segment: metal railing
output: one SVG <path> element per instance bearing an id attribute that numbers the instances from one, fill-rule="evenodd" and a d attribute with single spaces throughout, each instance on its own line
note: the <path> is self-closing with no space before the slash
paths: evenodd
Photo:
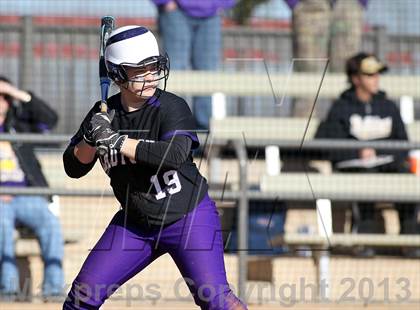
<path id="1" fill-rule="evenodd" d="M 20 24 L 12 25 L 0 25 L 0 49 L 4 49 L 0 55 L 0 72 L 18 83 L 21 88 L 33 90 L 53 106 L 59 112 L 60 120 L 55 133 L 71 133 L 77 128 L 85 113 L 100 97 L 98 75 L 98 27 L 83 26 L 42 25 L 34 23 L 32 16 L 24 16 Z M 232 98 L 230 102 L 239 102 L 245 97 L 251 100 L 250 104 L 260 111 L 265 110 L 269 116 L 275 108 L 273 104 L 273 96 L 265 70 L 265 64 L 271 73 L 276 95 L 288 97 L 315 96 L 302 85 L 319 85 L 320 75 L 312 75 L 288 74 L 292 57 L 292 43 L 290 31 L 282 29 L 258 29 L 246 27 L 223 28 L 223 49 L 224 53 L 223 72 L 214 74 L 202 72 L 171 72 L 168 89 L 185 96 L 223 92 Z M 383 80 L 383 85 L 392 97 L 397 98 L 402 94 L 419 98 L 418 90 L 420 65 L 416 60 L 420 57 L 420 37 L 405 35 L 395 35 L 387 33 L 385 28 L 378 27 L 364 34 L 363 43 L 364 50 L 376 53 L 384 58 L 389 54 L 410 53 L 410 63 L 405 59 L 398 59 L 390 63 L 391 74 Z M 329 100 L 338 94 L 346 85 L 345 77 L 341 75 L 328 74 L 318 98 Z M 403 74 L 405 77 L 396 77 L 395 74 Z M 233 108 L 232 113 L 240 113 Z M 250 59 L 244 62 L 243 58 Z"/>
<path id="2" fill-rule="evenodd" d="M 238 201 L 238 249 L 247 249 L 248 243 L 248 221 L 249 199 L 271 200 L 275 200 L 279 198 L 276 193 L 264 192 L 249 190 L 247 182 L 247 170 L 248 160 L 246 147 L 258 146 L 262 147 L 269 144 L 287 148 L 300 149 L 343 149 L 362 148 L 368 146 L 372 148 L 387 149 L 399 149 L 407 150 L 420 148 L 420 142 L 385 141 L 371 142 L 364 142 L 344 140 L 316 140 L 305 142 L 302 146 L 300 141 L 256 140 L 251 140 L 247 141 L 246 146 L 242 139 L 235 140 L 229 139 L 216 139 L 212 140 L 213 145 L 226 146 L 228 143 L 234 147 L 239 166 L 240 182 L 238 191 L 227 191 L 213 190 L 208 193 L 213 197 L 223 197 L 227 200 L 234 200 Z M 53 187 L 47 188 L 29 187 L 25 188 L 5 187 L 0 187 L 0 194 L 23 195 L 49 195 L 78 196 L 113 196 L 112 190 L 89 190 L 58 188 Z M 66 144 L 70 137 L 66 135 L 11 134 L 0 134 L 0 141 L 52 144 Z M 247 269 L 247 260 L 248 254 L 246 250 L 240 250 L 238 256 L 239 261 L 238 276 L 238 291 L 240 297 L 244 297 L 246 289 Z M 304 196 L 296 196 L 295 192 L 288 195 L 282 195 L 281 199 L 304 200 L 311 200 L 311 194 Z M 206 139 L 201 134 L 200 137 L 201 140 Z"/>

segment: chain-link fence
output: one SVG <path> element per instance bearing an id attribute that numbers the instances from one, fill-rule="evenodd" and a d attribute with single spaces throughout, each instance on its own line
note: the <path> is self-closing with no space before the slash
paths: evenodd
<path id="1" fill-rule="evenodd" d="M 199 130 L 200 149 L 192 154 L 195 165 L 209 183 L 209 194 L 216 201 L 222 226 L 226 270 L 232 289 L 254 309 L 286 306 L 354 308 L 368 304 L 382 308 L 416 308 L 420 299 L 419 264 L 420 142 L 420 28 L 409 17 L 416 16 L 417 1 L 372 1 L 346 0 L 256 1 L 238 0 L 235 7 L 224 10 L 221 22 L 220 63 L 210 70 L 193 62 L 181 69 L 174 58 L 167 89 L 185 98 L 197 117 L 201 106 L 195 106 L 196 97 L 209 97 L 210 109 L 208 130 Z M 91 107 L 100 97 L 98 66 L 100 16 L 108 14 L 115 16 L 117 26 L 136 24 L 149 26 L 163 46 L 166 21 L 159 24 L 159 16 L 176 3 L 178 12 L 190 1 L 162 1 L 159 8 L 150 1 L 108 1 L 85 3 L 81 1 L 0 1 L 0 72 L 21 89 L 32 91 L 47 102 L 58 114 L 58 122 L 51 134 L 18 133 L 7 122 L 2 109 L 0 115 L 0 221 L 0 260 L 3 265 L 9 262 L 3 242 L 8 238 L 15 241 L 16 262 L 20 272 L 18 296 L 7 296 L 0 282 L 0 304 L 11 307 L 41 309 L 54 308 L 57 304 L 41 304 L 44 250 L 35 244 L 37 236 L 20 224 L 14 236 L 4 234 L 9 214 L 5 212 L 15 197 L 50 197 L 49 211 L 59 218 L 64 240 L 63 272 L 66 292 L 92 249 L 121 205 L 114 197 L 110 181 L 98 162 L 84 178 L 70 179 L 64 171 L 62 156 L 66 145 Z M 118 289 L 105 307 L 156 307 L 187 308 L 194 304 L 183 278 L 169 255 L 164 255 Z M 378 78 L 388 97 L 363 96 L 368 91 L 351 89 L 344 93 L 349 86 L 343 56 L 356 46 L 358 51 L 375 54 L 373 73 L 359 64 L 358 78 Z M 36 144 L 35 152 L 49 187 L 34 186 L 24 167 L 38 164 L 21 157 L 20 146 Z M 4 296 L 16 300 L 34 301 L 30 304 L 2 304 Z M 10 182 L 11 172 L 24 173 L 22 183 Z M 377 76 L 384 63 L 389 67 L 387 75 Z M 195 17 L 188 21 L 195 24 L 207 18 Z M 20 115 L 25 122 L 33 118 L 30 113 Z M 183 33 L 183 25 L 175 23 L 174 30 Z M 394 22 L 381 20 L 381 16 L 397 18 Z M 15 100 L 17 112 L 25 105 Z M 118 92 L 118 86 L 112 85 L 111 94 Z M 202 49 L 197 59 L 205 60 Z M 169 194 L 170 187 L 160 190 Z"/>

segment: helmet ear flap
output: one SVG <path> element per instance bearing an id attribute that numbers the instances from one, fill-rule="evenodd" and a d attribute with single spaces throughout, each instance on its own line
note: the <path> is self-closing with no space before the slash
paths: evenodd
<path id="1" fill-rule="evenodd" d="M 116 82 L 123 83 L 127 81 L 128 79 L 127 75 L 125 71 L 120 65 L 116 65 L 110 62 L 107 62 L 108 76 L 111 79 Z"/>
<path id="2" fill-rule="evenodd" d="M 118 76 L 113 72 L 108 72 L 108 77 L 112 80 L 116 82 L 120 82 Z"/>

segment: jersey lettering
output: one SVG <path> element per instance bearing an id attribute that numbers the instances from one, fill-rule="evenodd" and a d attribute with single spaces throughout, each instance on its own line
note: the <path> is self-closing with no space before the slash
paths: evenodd
<path id="1" fill-rule="evenodd" d="M 106 173 L 109 174 L 110 169 L 118 165 L 125 165 L 129 162 L 132 164 L 136 164 L 136 161 L 133 159 L 127 158 L 123 155 L 119 153 L 115 150 L 109 150 L 108 153 L 103 156 L 99 157 L 103 168 Z M 151 143 L 155 143 L 155 140 L 147 139 L 139 139 L 140 142 Z"/>
<path id="2" fill-rule="evenodd" d="M 99 157 L 101 164 L 104 170 L 108 175 L 109 173 L 111 168 L 120 165 L 126 165 L 130 163 L 135 165 L 136 161 L 128 158 L 123 155 L 115 150 L 111 150 L 111 152 L 109 152 L 103 156 Z"/>
<path id="3" fill-rule="evenodd" d="M 117 151 L 113 149 L 110 151 L 110 155 L 111 161 L 110 160 L 111 167 L 116 166 L 118 164 Z"/>

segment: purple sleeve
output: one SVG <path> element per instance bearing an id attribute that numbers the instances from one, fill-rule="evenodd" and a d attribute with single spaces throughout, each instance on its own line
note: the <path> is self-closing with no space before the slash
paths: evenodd
<path id="1" fill-rule="evenodd" d="M 170 1 L 172 0 L 152 0 L 152 1 L 156 6 L 163 5 L 169 2 Z"/>
<path id="2" fill-rule="evenodd" d="M 159 139 L 163 141 L 167 141 L 176 136 L 186 136 L 190 138 L 192 142 L 192 149 L 195 149 L 199 147 L 199 141 L 196 132 L 197 132 L 197 128 L 195 120 L 189 107 L 186 102 L 182 99 L 178 97 L 173 97 L 170 104 L 165 105 L 162 110 L 163 116 L 160 126 L 160 130 Z"/>
<path id="3" fill-rule="evenodd" d="M 50 127 L 47 124 L 43 123 L 39 123 L 38 122 L 37 127 L 39 131 L 39 132 L 44 133 L 46 133 L 50 131 Z"/>
<path id="4" fill-rule="evenodd" d="M 284 0 L 287 4 L 289 7 L 289 8 L 293 10 L 296 5 L 297 5 L 300 0 Z"/>
<path id="5" fill-rule="evenodd" d="M 220 3 L 219 6 L 221 8 L 227 9 L 233 7 L 235 4 L 235 0 L 220 0 L 219 3 Z"/>
<path id="6" fill-rule="evenodd" d="M 367 8 L 368 2 L 370 0 L 359 0 L 360 4 L 363 6 L 365 7 L 363 8 Z"/>
<path id="7" fill-rule="evenodd" d="M 160 140 L 164 140 L 163 141 L 172 139 L 173 136 L 186 136 L 190 138 L 192 140 L 193 144 L 193 148 L 197 148 L 199 145 L 199 141 L 197 136 L 196 133 L 183 130 L 174 130 L 176 131 L 171 131 L 164 134 L 160 137 Z"/>

